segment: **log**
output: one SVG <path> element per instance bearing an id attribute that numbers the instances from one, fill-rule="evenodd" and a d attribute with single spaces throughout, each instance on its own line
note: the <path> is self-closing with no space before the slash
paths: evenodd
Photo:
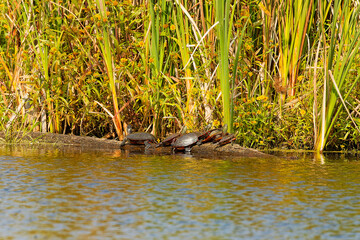
<path id="1" fill-rule="evenodd" d="M 10 135 L 0 131 L 0 137 L 2 143 L 6 143 L 6 138 L 13 138 L 12 142 L 38 144 L 52 144 L 54 147 L 69 146 L 96 149 L 100 150 L 103 149 L 121 149 L 133 153 L 166 155 L 174 153 L 171 147 L 162 147 L 145 149 L 145 145 L 126 145 L 120 148 L 120 141 L 94 137 L 82 136 L 68 135 L 52 133 L 31 132 L 27 133 L 17 132 Z M 223 156 L 252 157 L 271 158 L 275 156 L 253 149 L 243 147 L 235 143 L 219 147 L 215 144 L 211 143 L 207 143 L 199 146 L 197 145 L 193 147 L 190 154 L 194 156 L 205 157 L 214 156 L 219 157 Z M 183 152 L 176 152 L 181 154 Z"/>

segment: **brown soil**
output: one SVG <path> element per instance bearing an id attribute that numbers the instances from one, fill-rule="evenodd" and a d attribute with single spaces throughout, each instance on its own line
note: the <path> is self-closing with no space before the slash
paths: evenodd
<path id="1" fill-rule="evenodd" d="M 39 144 L 51 144 L 56 147 L 69 146 L 96 149 L 120 149 L 120 141 L 101 138 L 82 136 L 67 135 L 50 133 L 31 132 L 26 134 L 18 133 L 14 133 L 12 136 L 13 142 Z M 218 147 L 211 143 L 207 143 L 200 146 L 196 146 L 192 148 L 191 154 L 197 156 L 230 156 L 253 157 L 275 157 L 272 155 L 266 154 L 254 149 L 244 148 L 237 144 L 230 144 L 220 147 Z M 144 146 L 126 145 L 121 149 L 135 153 L 156 154 L 172 154 L 172 150 L 171 147 L 166 147 L 152 148 L 145 150 Z M 6 143 L 5 139 L 10 136 L 5 136 L 4 132 L 0 132 L 0 142 Z"/>

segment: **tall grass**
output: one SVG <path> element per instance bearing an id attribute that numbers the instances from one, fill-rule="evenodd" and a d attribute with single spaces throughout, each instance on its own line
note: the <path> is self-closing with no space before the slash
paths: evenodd
<path id="1" fill-rule="evenodd" d="M 324 150 L 328 138 L 339 115 L 343 110 L 344 102 L 349 96 L 351 92 L 356 85 L 360 77 L 359 75 L 354 79 L 348 76 L 353 66 L 354 60 L 359 51 L 360 43 L 359 15 L 360 11 L 360 7 L 353 8 L 351 1 L 346 1 L 342 2 L 338 1 L 331 2 L 327 4 L 323 2 L 319 1 L 320 18 L 322 38 L 325 51 L 323 52 L 324 64 L 324 84 L 322 94 L 322 103 L 319 126 L 319 132 L 315 145 L 315 150 L 320 152 Z M 327 15 L 332 7 L 333 14 L 331 23 L 328 30 L 326 25 Z M 327 40 L 325 37 L 328 31 L 330 31 L 330 42 L 327 46 Z"/>
<path id="2" fill-rule="evenodd" d="M 150 48 L 150 70 L 151 68 L 150 81 L 154 92 L 151 97 L 151 105 L 154 111 L 153 112 L 152 122 L 153 134 L 158 134 L 161 128 L 160 123 L 161 125 L 162 111 L 164 106 L 163 102 L 166 97 L 162 92 L 162 88 L 164 83 L 163 72 L 166 68 L 166 52 L 168 40 L 161 34 L 164 29 L 164 25 L 169 22 L 169 18 L 171 17 L 171 12 L 166 0 L 162 0 L 158 2 L 153 0 L 149 0 L 150 26 L 150 36 L 149 40 Z"/>
<path id="3" fill-rule="evenodd" d="M 303 52 L 306 35 L 314 14 L 313 3 L 315 1 L 305 0 L 298 0 L 296 1 L 284 1 L 280 3 L 279 10 L 279 25 L 278 29 L 279 41 L 280 46 L 279 47 L 279 70 L 280 84 L 287 89 L 287 96 L 294 96 L 296 91 L 296 85 L 300 67 L 303 60 Z M 283 102 L 286 94 L 285 93 L 280 94 Z"/>
<path id="4" fill-rule="evenodd" d="M 97 0 L 96 3 L 99 10 L 100 15 L 98 25 L 100 25 L 98 28 L 99 31 L 98 36 L 99 43 L 105 64 L 108 78 L 109 82 L 110 92 L 111 90 L 113 104 L 114 112 L 113 120 L 117 134 L 121 139 L 123 135 L 122 124 L 120 116 L 118 100 L 116 89 L 115 80 L 114 65 L 112 48 L 111 43 L 111 36 L 112 38 L 111 30 L 109 26 L 109 21 L 107 16 L 109 12 L 106 8 L 105 2 L 102 0 Z M 88 1 L 90 6 L 93 1 Z"/>
<path id="5" fill-rule="evenodd" d="M 178 45 L 179 50 L 184 72 L 183 80 L 185 81 L 186 91 L 186 105 L 185 112 L 188 117 L 187 117 L 185 121 L 185 125 L 187 125 L 193 129 L 195 124 L 193 114 L 194 109 L 193 88 L 194 86 L 192 72 L 190 66 L 192 65 L 187 63 L 190 61 L 190 55 L 188 47 L 191 43 L 190 41 L 191 31 L 191 26 L 188 16 L 191 18 L 190 14 L 186 11 L 187 7 L 186 1 L 184 5 L 178 1 L 174 1 L 176 2 L 176 8 L 173 12 L 172 17 L 174 23 L 176 34 L 176 38 L 173 38 Z"/>
<path id="6" fill-rule="evenodd" d="M 215 4 L 216 6 L 216 19 L 219 23 L 217 27 L 217 36 L 219 40 L 219 69 L 218 76 L 220 80 L 221 88 L 223 112 L 224 124 L 228 124 L 228 131 L 233 133 L 233 109 L 231 108 L 232 104 L 230 84 L 229 71 L 229 54 L 230 42 L 232 35 L 232 29 L 234 14 L 235 5 L 234 3 L 232 11 L 230 11 L 231 1 L 229 0 L 216 0 Z"/>

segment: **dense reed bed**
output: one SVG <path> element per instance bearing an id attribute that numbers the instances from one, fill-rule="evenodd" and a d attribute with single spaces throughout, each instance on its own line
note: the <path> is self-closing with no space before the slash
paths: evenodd
<path id="1" fill-rule="evenodd" d="M 359 78 L 360 64 L 359 45 L 360 25 L 358 1 L 327 1 L 297 0 L 293 1 L 213 0 L 188 1 L 180 0 L 129 0 L 115 1 L 95 0 L 54 1 L 34 0 L 0 0 L 0 129 L 10 136 L 17 131 L 35 131 L 117 137 L 122 138 L 127 124 L 132 124 L 135 129 L 150 131 L 160 137 L 179 130 L 185 124 L 189 130 L 201 129 L 210 122 L 217 126 L 227 123 L 230 131 L 236 133 L 238 142 L 246 147 L 267 148 L 313 149 L 320 151 L 327 149 L 346 150 L 358 148 L 360 137 L 358 126 L 360 122 Z"/>

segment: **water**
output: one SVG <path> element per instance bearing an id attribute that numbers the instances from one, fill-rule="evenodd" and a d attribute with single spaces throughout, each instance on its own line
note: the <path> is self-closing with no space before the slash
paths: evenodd
<path id="1" fill-rule="evenodd" d="M 336 156 L 318 160 L 310 154 L 301 154 L 298 159 L 217 158 L 198 158 L 181 155 L 159 156 L 130 154 L 119 150 L 103 151 L 80 149 L 65 149 L 17 147 L 0 147 L 0 239 L 360 239 L 360 161 Z"/>

